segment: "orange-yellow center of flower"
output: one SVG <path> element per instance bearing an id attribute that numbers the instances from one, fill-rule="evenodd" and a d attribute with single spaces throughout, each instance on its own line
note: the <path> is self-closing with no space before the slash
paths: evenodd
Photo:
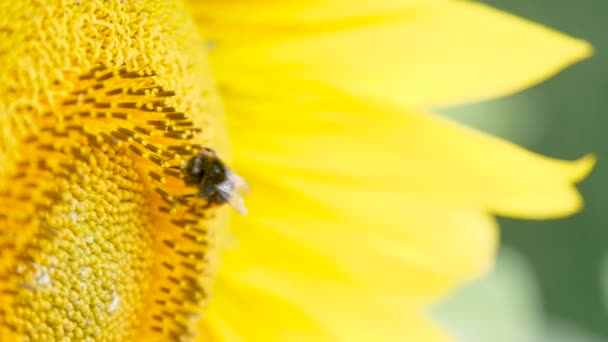
<path id="1" fill-rule="evenodd" d="M 138 324 L 134 317 L 141 315 L 145 295 L 149 291 L 152 265 L 150 234 L 143 228 L 147 226 L 147 214 L 142 193 L 143 188 L 129 158 L 119 158 L 115 149 L 109 148 L 104 151 L 96 148 L 87 154 L 87 160 L 77 159 L 64 165 L 63 170 L 56 173 L 33 165 L 21 165 L 22 188 L 5 194 L 2 212 L 4 218 L 2 245 L 4 264 L 0 285 L 2 292 L 3 309 L 0 322 L 15 332 L 36 341 L 92 338 L 96 340 L 124 340 Z M 7 266 L 8 255 L 13 261 Z M 12 207 L 19 203 L 19 211 Z M 46 189 L 39 188 L 46 183 Z"/>
<path id="2" fill-rule="evenodd" d="M 222 111 L 218 108 L 203 44 L 186 9 L 180 2 L 148 0 L 137 1 L 99 0 L 69 2 L 26 0 L 7 3 L 0 12 L 0 168 L 0 341 L 42 340 L 159 341 L 187 339 L 195 335 L 195 323 L 201 318 L 213 275 L 214 235 L 223 223 L 216 216 L 226 210 L 205 207 L 205 200 L 190 196 L 199 190 L 184 183 L 181 165 L 204 147 L 214 148 L 224 158 Z"/>
<path id="3" fill-rule="evenodd" d="M 35 340 L 92 338 L 96 340 L 122 340 L 148 333 L 164 336 L 188 336 L 192 334 L 190 321 L 199 317 L 200 307 L 207 297 L 209 233 L 206 221 L 214 215 L 198 199 L 183 195 L 196 193 L 197 189 L 184 186 L 180 164 L 201 147 L 191 142 L 198 131 L 185 113 L 178 112 L 169 102 L 175 92 L 156 86 L 150 72 L 134 72 L 123 69 L 111 70 L 101 67 L 79 78 L 79 88 L 63 101 L 59 111 L 45 113 L 37 122 L 37 132 L 20 136 L 20 156 L 14 161 L 17 171 L 8 178 L 8 185 L 0 197 L 0 324 L 15 334 Z"/>

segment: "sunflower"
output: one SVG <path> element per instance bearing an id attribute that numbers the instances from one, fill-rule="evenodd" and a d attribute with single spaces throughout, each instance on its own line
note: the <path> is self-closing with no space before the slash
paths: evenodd
<path id="1" fill-rule="evenodd" d="M 579 210 L 582 201 L 573 185 L 588 173 L 594 161 L 589 157 L 573 162 L 545 158 L 431 114 L 428 109 L 508 94 L 532 85 L 590 54 L 590 45 L 482 5 L 463 1 L 218 1 L 78 1 L 28 0 L 3 3 L 0 17 L 0 340 L 120 340 L 377 341 L 435 341 L 448 336 L 426 318 L 426 308 L 449 289 L 486 271 L 492 264 L 498 234 L 493 215 L 533 218 L 559 217 Z M 242 218 L 227 206 L 200 195 L 198 187 L 188 185 L 185 165 L 209 148 L 253 189 L 246 201 L 250 214 Z"/>

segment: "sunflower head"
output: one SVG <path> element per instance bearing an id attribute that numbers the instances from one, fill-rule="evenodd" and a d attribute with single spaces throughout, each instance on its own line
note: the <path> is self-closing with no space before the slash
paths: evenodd
<path id="1" fill-rule="evenodd" d="M 200 319 L 200 308 L 206 301 L 212 271 L 214 236 L 221 212 L 205 205 L 205 199 L 195 197 L 197 189 L 185 183 L 182 165 L 204 146 L 211 146 L 225 156 L 222 110 L 218 105 L 202 42 L 187 12 L 178 2 L 140 1 L 89 1 L 65 3 L 54 1 L 20 1 L 4 5 L 0 21 L 0 150 L 0 328 L 0 336 L 26 337 L 30 340 L 54 340 L 92 338 L 96 340 L 131 340 L 136 336 L 162 339 L 191 335 L 191 321 Z"/>

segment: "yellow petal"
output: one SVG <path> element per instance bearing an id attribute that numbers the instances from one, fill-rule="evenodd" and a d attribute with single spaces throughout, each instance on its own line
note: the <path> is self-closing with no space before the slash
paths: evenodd
<path id="1" fill-rule="evenodd" d="M 389 15 L 415 5 L 427 3 L 439 3 L 447 0 L 381 0 L 377 1 L 359 0 L 354 0 L 272 1 L 236 1 L 214 0 L 198 1 L 192 0 L 193 10 L 198 20 L 225 23 L 229 22 L 248 25 L 272 27 L 272 26 L 291 27 L 301 25 L 323 23 L 327 25 L 329 21 L 369 18 L 381 15 Z"/>
<path id="2" fill-rule="evenodd" d="M 475 209 L 434 207 L 426 203 L 408 201 L 402 194 L 352 190 L 356 183 L 349 187 L 331 186 L 325 189 L 312 185 L 306 189 L 292 189 L 286 184 L 276 187 L 269 187 L 259 178 L 248 175 L 255 192 L 248 200 L 252 213 L 245 219 L 235 218 L 236 256 L 241 255 L 248 260 L 229 262 L 227 269 L 244 277 L 253 276 L 259 272 L 291 279 L 293 286 L 311 287 L 300 283 L 309 282 L 321 286 L 340 285 L 347 288 L 354 288 L 371 293 L 393 293 L 418 301 L 426 302 L 454 286 L 487 270 L 492 263 L 497 238 L 494 220 Z M 298 213 L 294 213 L 292 208 L 298 208 Z"/>
<path id="3" fill-rule="evenodd" d="M 211 303 L 205 314 L 205 319 L 200 324 L 198 341 L 333 341 L 329 334 L 329 331 L 320 326 L 318 318 L 303 312 L 301 308 L 277 294 L 260 286 L 235 282 L 230 279 L 219 277 Z M 231 265 L 223 265 L 225 269 Z M 224 272 L 230 272 L 229 268 Z"/>
<path id="4" fill-rule="evenodd" d="M 488 210 L 502 215 L 533 218 L 558 217 L 580 209 L 582 199 L 571 184 L 587 174 L 593 164 L 593 157 L 585 158 L 575 162 L 558 161 L 532 153 L 503 140 L 470 129 L 432 115 L 400 111 L 386 106 L 358 101 L 329 91 L 325 95 L 310 92 L 301 99 L 288 100 L 270 96 L 266 98 L 240 96 L 233 92 L 225 93 L 229 111 L 235 114 L 229 124 L 231 130 L 242 132 L 233 138 L 238 157 L 235 161 L 241 169 L 253 164 L 264 169 L 275 180 L 280 180 L 302 190 L 321 182 L 328 183 L 356 184 L 367 191 L 390 190 L 411 198 Z M 254 120 L 247 116 L 250 110 L 259 113 Z M 258 142 L 254 148 L 248 143 L 254 139 Z M 271 128 L 274 134 L 266 133 Z"/>
<path id="5" fill-rule="evenodd" d="M 289 29 L 282 28 L 280 20 L 275 26 L 223 21 L 224 16 L 203 18 L 200 24 L 205 26 L 206 34 L 218 44 L 211 56 L 219 82 L 229 84 L 235 79 L 254 78 L 262 88 L 275 89 L 277 85 L 268 83 L 265 78 L 270 74 L 280 75 L 280 83 L 288 85 L 283 91 L 291 91 L 290 82 L 294 79 L 320 80 L 356 95 L 390 101 L 402 105 L 437 106 L 479 100 L 509 94 L 528 87 L 543 80 L 567 66 L 590 55 L 591 47 L 585 42 L 574 39 L 541 26 L 498 11 L 484 5 L 463 1 L 425 2 L 380 17 L 320 27 L 311 25 Z"/>
<path id="6" fill-rule="evenodd" d="M 247 261 L 248 255 L 235 249 L 226 255 L 224 272 L 220 273 L 215 294 L 207 313 L 207 319 L 202 324 L 202 330 L 219 340 L 234 341 L 419 341 L 431 342 L 447 340 L 446 335 L 425 318 L 423 311 L 418 307 L 410 305 L 401 298 L 381 297 L 379 295 L 354 291 L 348 287 L 333 287 L 312 282 L 300 282 L 298 277 L 288 278 Z M 232 268 L 234 263 L 245 264 L 245 267 L 260 272 L 243 274 Z"/>

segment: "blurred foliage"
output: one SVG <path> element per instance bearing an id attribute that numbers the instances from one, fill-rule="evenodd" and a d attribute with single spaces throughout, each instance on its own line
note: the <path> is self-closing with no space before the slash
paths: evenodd
<path id="1" fill-rule="evenodd" d="M 501 219 L 503 243 L 521 252 L 530 263 L 533 272 L 538 280 L 545 315 L 595 333 L 608 339 L 608 307 L 604 291 L 608 283 L 604 263 L 608 251 L 608 232 L 606 228 L 608 212 L 604 198 L 608 192 L 608 140 L 604 138 L 608 123 L 608 62 L 606 55 L 608 44 L 608 28 L 606 24 L 607 0 L 583 0 L 579 1 L 561 0 L 487 0 L 486 3 L 591 42 L 596 48 L 595 57 L 568 69 L 549 81 L 517 95 L 491 102 L 458 108 L 447 113 L 469 124 L 513 141 L 543 154 L 561 158 L 574 159 L 585 153 L 595 153 L 600 160 L 593 173 L 580 187 L 587 203 L 584 212 L 568 219 L 553 221 L 520 221 Z M 554 338 L 566 333 L 555 328 Z"/>
<path id="2" fill-rule="evenodd" d="M 542 311 L 537 289 L 533 274 L 525 259 L 514 250 L 504 249 L 498 259 L 496 267 L 491 274 L 476 282 L 459 290 L 451 296 L 436 309 L 433 316 L 445 325 L 444 326 L 462 342 L 510 342 L 514 341 L 523 342 L 539 342 L 542 338 Z"/>
<path id="3" fill-rule="evenodd" d="M 533 271 L 528 261 L 516 250 L 504 247 L 500 254 L 494 272 L 476 282 L 459 290 L 433 310 L 433 316 L 441 322 L 459 341 L 468 342 L 595 342 L 600 342 L 605 340 L 588 332 L 573 324 L 547 317 L 543 314 L 540 291 Z"/>

